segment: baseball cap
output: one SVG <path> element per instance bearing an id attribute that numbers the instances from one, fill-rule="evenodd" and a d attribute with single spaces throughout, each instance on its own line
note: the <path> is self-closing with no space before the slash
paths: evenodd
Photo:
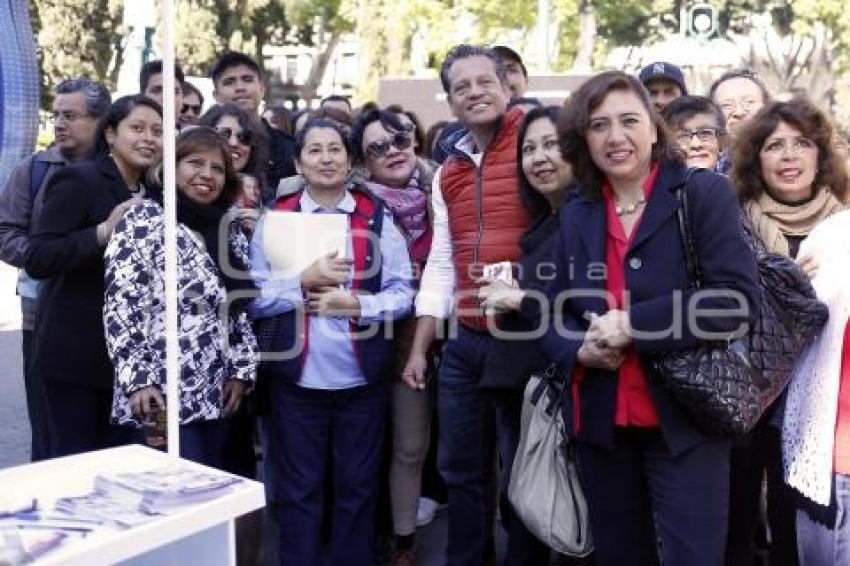
<path id="1" fill-rule="evenodd" d="M 644 67 L 639 74 L 639 80 L 645 85 L 652 80 L 661 79 L 669 80 L 675 82 L 680 88 L 683 95 L 688 95 L 683 73 L 680 67 L 668 62 L 654 62 Z"/>

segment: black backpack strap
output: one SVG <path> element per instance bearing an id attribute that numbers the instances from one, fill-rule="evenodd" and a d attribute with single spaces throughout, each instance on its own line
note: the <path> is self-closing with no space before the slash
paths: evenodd
<path id="1" fill-rule="evenodd" d="M 43 183 L 51 165 L 49 162 L 38 160 L 34 156 L 31 161 L 30 166 L 30 195 L 33 203 Z"/>

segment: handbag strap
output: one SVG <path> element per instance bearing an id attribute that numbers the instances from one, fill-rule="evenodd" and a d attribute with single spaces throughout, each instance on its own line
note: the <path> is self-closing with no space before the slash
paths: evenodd
<path id="1" fill-rule="evenodd" d="M 699 260 L 694 240 L 691 220 L 689 200 L 687 195 L 689 185 L 694 174 L 705 169 L 699 168 L 688 168 L 684 183 L 678 187 L 675 193 L 679 204 L 677 214 L 680 233 L 683 246 L 684 257 L 689 278 L 696 289 L 701 288 L 703 283 L 703 277 Z"/>

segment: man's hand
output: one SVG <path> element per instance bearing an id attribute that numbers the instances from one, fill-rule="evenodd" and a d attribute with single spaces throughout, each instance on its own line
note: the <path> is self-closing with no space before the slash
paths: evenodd
<path id="1" fill-rule="evenodd" d="M 338 257 L 338 252 L 334 251 L 318 259 L 301 273 L 301 283 L 304 288 L 309 289 L 345 284 L 350 277 L 353 260 Z"/>
<path id="2" fill-rule="evenodd" d="M 309 314 L 321 316 L 338 317 L 357 317 L 360 313 L 360 305 L 358 300 L 351 292 L 334 287 L 329 287 L 325 286 L 306 291 L 306 309 Z"/>
<path id="3" fill-rule="evenodd" d="M 413 351 L 409 356 L 405 367 L 402 372 L 402 381 L 414 390 L 424 390 L 426 383 L 426 373 L 428 365 L 427 358 L 425 354 Z"/>

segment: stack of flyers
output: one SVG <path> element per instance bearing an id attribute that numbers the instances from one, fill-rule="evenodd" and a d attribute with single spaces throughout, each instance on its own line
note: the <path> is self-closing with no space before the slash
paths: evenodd
<path id="1" fill-rule="evenodd" d="M 162 514 L 143 510 L 135 503 L 97 491 L 80 496 L 59 498 L 55 504 L 55 509 L 76 518 L 105 521 L 123 528 L 128 528 L 147 523 L 163 516 Z"/>
<path id="2" fill-rule="evenodd" d="M 134 501 L 143 512 L 158 513 L 185 505 L 214 499 L 227 492 L 235 484 L 241 481 L 241 478 L 227 474 L 204 470 L 196 467 L 178 466 L 170 466 L 142 472 L 100 474 L 95 479 L 95 490 L 122 500 Z"/>

